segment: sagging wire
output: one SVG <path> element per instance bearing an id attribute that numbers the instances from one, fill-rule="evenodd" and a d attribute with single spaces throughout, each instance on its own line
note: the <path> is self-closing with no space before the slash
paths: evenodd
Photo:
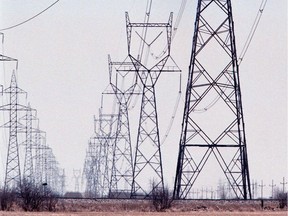
<path id="1" fill-rule="evenodd" d="M 255 19 L 252 26 L 246 41 L 238 59 L 238 67 L 242 62 L 244 57 L 247 52 L 248 49 L 254 36 L 258 26 L 264 10 L 268 0 L 262 0 L 258 11 Z M 193 111 L 197 113 L 201 113 L 205 112 L 214 106 L 226 91 L 227 87 L 226 87 L 220 94 L 213 99 L 211 103 L 208 104 L 205 108 L 199 109 L 194 109 Z M 227 84 L 232 80 L 230 80 L 228 79 L 226 83 Z"/>
<path id="2" fill-rule="evenodd" d="M 4 31 L 12 29 L 22 25 L 34 19 L 49 9 L 59 2 L 61 0 L 56 0 L 56 1 L 46 8 L 40 12 L 30 18 L 19 23 L 6 28 L 0 29 L 0 31 Z"/>
<path id="3" fill-rule="evenodd" d="M 179 10 L 177 15 L 176 20 L 174 24 L 173 30 L 171 38 L 171 44 L 172 42 L 173 41 L 178 29 L 178 27 L 182 19 L 182 15 L 183 16 L 187 1 L 188 0 L 182 0 Z M 166 53 L 168 49 L 168 45 L 166 45 L 162 52 L 158 55 L 156 55 L 152 53 L 151 54 L 152 57 L 157 60 L 158 59 L 164 56 Z"/>
<path id="4" fill-rule="evenodd" d="M 249 47 L 254 36 L 258 26 L 264 10 L 268 0 L 262 0 L 260 7 L 256 16 L 253 24 L 250 31 L 247 39 L 242 50 L 238 59 L 238 65 L 240 65 L 241 64 L 246 53 Z"/>

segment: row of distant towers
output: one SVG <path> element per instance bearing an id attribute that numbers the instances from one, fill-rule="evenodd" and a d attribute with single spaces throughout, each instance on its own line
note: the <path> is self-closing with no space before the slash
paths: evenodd
<path id="1" fill-rule="evenodd" d="M 18 85 L 15 71 L 12 71 L 10 86 L 6 86 L 0 85 L 1 89 L 1 96 L 5 98 L 1 100 L 3 103 L 0 107 L 0 111 L 3 112 L 1 117 L 4 122 L 1 122 L 1 128 L 8 129 L 2 132 L 2 141 L 7 141 L 7 143 L 2 143 L 2 151 L 6 145 L 7 147 L 7 151 L 5 168 L 4 185 L 1 181 L 1 187 L 4 192 L 8 192 L 12 190 L 19 191 L 23 184 L 27 184 L 35 186 L 42 186 L 50 190 L 56 191 L 60 194 L 64 194 L 65 180 L 65 175 L 64 170 L 60 170 L 55 156 L 52 150 L 46 143 L 46 132 L 41 130 L 39 126 L 39 119 L 37 116 L 37 110 L 31 107 L 30 104 L 23 100 L 23 95 L 27 97 L 27 93 L 22 89 Z M 0 62 L 16 62 L 16 69 L 18 69 L 18 60 L 4 55 L 0 54 Z M 8 140 L 4 139 L 5 135 L 4 134 L 8 131 Z"/>
<path id="2" fill-rule="evenodd" d="M 106 95 L 114 95 L 117 102 L 115 107 L 117 111 L 112 114 L 105 114 L 102 105 L 99 111 L 99 117 L 95 118 L 95 128 L 94 135 L 90 138 L 86 155 L 84 170 L 86 185 L 86 195 L 91 197 L 132 198 L 149 198 L 155 189 L 164 191 L 164 182 L 157 110 L 155 88 L 161 73 L 180 73 L 181 71 L 170 55 L 171 44 L 173 32 L 171 13 L 167 23 L 149 23 L 150 16 L 151 2 L 143 23 L 131 23 L 127 12 L 126 16 L 126 27 L 128 51 L 128 56 L 124 61 L 114 62 L 108 57 L 110 88 L 103 91 L 104 99 Z M 174 199 L 187 199 L 198 177 L 209 159 L 215 157 L 228 182 L 235 197 L 245 199 L 251 198 L 251 193 L 244 123 L 239 76 L 239 69 L 237 59 L 231 1 L 227 0 L 198 0 L 193 40 L 185 98 L 185 102 L 174 187 Z M 136 145 L 132 145 L 131 140 L 129 118 L 129 110 L 133 105 L 130 99 L 136 95 L 141 96 L 140 111 Z M 150 58 L 151 50 L 164 47 L 159 53 Z"/>

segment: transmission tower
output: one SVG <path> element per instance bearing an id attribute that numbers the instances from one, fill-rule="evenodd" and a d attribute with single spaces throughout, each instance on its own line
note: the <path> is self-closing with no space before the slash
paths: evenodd
<path id="1" fill-rule="evenodd" d="M 61 194 L 63 196 L 64 196 L 65 188 L 65 177 L 66 179 L 65 173 L 65 169 L 62 169 L 61 173 L 59 174 L 60 176 L 59 181 L 61 182 L 59 182 L 61 189 L 60 195 Z"/>
<path id="2" fill-rule="evenodd" d="M 18 187 L 21 183 L 20 161 L 19 160 L 18 131 L 19 122 L 18 121 L 18 115 L 19 111 L 27 111 L 27 107 L 19 104 L 19 94 L 23 94 L 27 92 L 25 92 L 17 86 L 16 76 L 14 71 L 13 71 L 11 79 L 10 87 L 3 90 L 3 93 L 9 95 L 9 103 L 0 107 L 0 110 L 5 111 L 9 111 L 9 122 L 3 125 L 4 127 L 9 128 L 9 138 L 7 158 L 6 165 L 6 170 L 4 186 L 4 190 L 14 187 Z"/>
<path id="3" fill-rule="evenodd" d="M 100 178 L 100 183 L 101 187 L 100 196 L 105 197 L 109 196 L 110 184 L 111 178 L 111 174 L 113 158 L 113 146 L 115 138 L 115 131 L 116 115 L 114 114 L 103 114 L 101 109 L 100 108 L 99 119 L 95 119 L 95 130 L 97 142 L 99 143 L 99 150 L 98 154 L 99 162 L 98 174 Z"/>
<path id="4" fill-rule="evenodd" d="M 238 198 L 251 198 L 250 182 L 242 105 L 239 76 L 239 71 L 237 59 L 234 30 L 234 24 L 232 16 L 231 0 L 198 0 L 195 28 L 189 71 L 180 143 L 174 190 L 174 199 L 181 199 L 189 198 L 188 195 L 195 182 L 209 159 L 214 156 L 229 183 L 234 194 Z"/>
<path id="5" fill-rule="evenodd" d="M 53 191 L 61 191 L 60 179 L 60 174 L 59 170 L 58 163 L 51 147 L 46 146 L 46 147 L 44 150 L 44 166 L 45 170 L 44 171 L 46 175 L 46 180 L 45 182 L 49 188 Z"/>
<path id="6" fill-rule="evenodd" d="M 80 191 L 79 180 L 81 176 L 81 170 L 79 169 L 73 169 L 73 177 L 75 180 L 75 186 L 74 190 L 75 192 L 79 192 Z"/>
<path id="7" fill-rule="evenodd" d="M 129 117 L 128 112 L 129 102 L 133 94 L 136 94 L 135 89 L 137 86 L 137 82 L 135 78 L 135 74 L 131 75 L 130 71 L 135 69 L 131 62 L 112 62 L 110 56 L 108 58 L 109 71 L 110 85 L 112 89 L 113 94 L 116 96 L 118 105 L 117 127 L 116 129 L 115 138 L 113 148 L 113 157 L 111 174 L 110 193 L 109 191 L 110 196 L 115 198 L 119 197 L 124 198 L 130 198 L 131 194 L 133 174 L 133 166 L 132 151 L 130 131 Z"/>
<path id="8" fill-rule="evenodd" d="M 46 149 L 46 134 L 45 132 L 40 130 L 39 126 L 39 122 L 35 133 L 35 137 L 34 138 L 35 142 L 33 146 L 34 149 L 35 147 L 35 167 L 34 171 L 35 183 L 36 185 L 40 185 L 44 183 L 47 183 L 46 172 L 44 160 L 44 152 Z"/>
<path id="9" fill-rule="evenodd" d="M 91 137 L 88 144 L 88 149 L 86 153 L 86 155 L 84 167 L 84 172 L 83 170 L 86 180 L 86 187 L 85 192 L 87 197 L 91 198 L 95 198 L 100 197 L 100 195 L 101 187 L 99 165 L 100 167 L 99 158 L 99 151 L 100 143 L 99 143 L 97 138 L 95 137 Z"/>
<path id="10" fill-rule="evenodd" d="M 147 22 L 143 23 L 131 23 L 127 12 L 126 15 L 126 25 L 128 48 L 128 54 L 131 61 L 134 66 L 134 71 L 137 75 L 142 85 L 142 96 L 141 107 L 137 139 L 134 164 L 133 167 L 132 196 L 135 198 L 141 196 L 146 198 L 150 196 L 152 191 L 152 186 L 161 190 L 164 188 L 163 173 L 161 154 L 158 123 L 158 117 L 156 105 L 156 101 L 155 86 L 162 72 L 181 72 L 170 55 L 172 27 L 172 12 L 167 23 L 151 23 Z M 166 49 L 166 52 L 162 53 L 162 56 L 154 59 L 148 59 L 148 54 L 152 55 L 151 50 L 160 52 L 159 47 Z M 137 50 L 138 46 L 137 41 L 139 42 L 141 49 L 140 56 Z M 147 54 L 142 62 L 142 53 L 147 53 Z M 142 31 L 142 35 L 138 34 Z"/>
<path id="11" fill-rule="evenodd" d="M 25 133 L 26 138 L 25 139 L 24 143 L 25 149 L 24 168 L 23 177 L 26 181 L 35 183 L 34 166 L 35 165 L 33 161 L 34 160 L 33 149 L 33 148 L 35 144 L 35 136 L 32 136 L 38 131 L 34 128 L 34 124 L 35 120 L 37 124 L 38 118 L 34 115 L 33 114 L 33 110 L 34 112 L 37 110 L 32 109 L 30 105 L 31 104 L 28 104 L 26 112 L 26 114 L 22 117 L 19 119 L 25 121 L 25 126 L 18 126 L 19 129 L 20 127 L 19 133 Z"/>

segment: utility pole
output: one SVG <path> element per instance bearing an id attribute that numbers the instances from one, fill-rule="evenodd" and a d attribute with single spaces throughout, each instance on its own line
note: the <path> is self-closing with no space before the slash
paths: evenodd
<path id="1" fill-rule="evenodd" d="M 283 177 L 283 182 L 280 182 L 281 185 L 282 183 L 283 188 L 282 190 L 284 194 L 285 192 L 285 186 L 288 182 L 285 182 L 285 177 Z"/>
<path id="2" fill-rule="evenodd" d="M 263 180 L 261 180 L 261 185 L 258 186 L 261 188 L 261 199 L 263 199 L 263 189 L 266 185 L 263 184 Z"/>
<path id="3" fill-rule="evenodd" d="M 175 178 L 174 191 L 173 195 L 174 199 L 185 199 L 197 180 L 208 160 L 214 157 L 231 187 L 235 196 L 240 199 L 251 199 L 251 194 L 246 141 L 240 84 L 239 69 L 238 65 L 232 11 L 231 0 L 198 0 L 193 41 L 186 93 L 185 104 L 182 125 L 182 130 L 179 145 L 179 151 Z"/>
<path id="4" fill-rule="evenodd" d="M 272 200 L 274 197 L 274 187 L 277 185 L 273 183 L 275 182 L 272 180 L 272 184 L 270 185 L 268 185 L 272 188 L 271 195 Z"/>

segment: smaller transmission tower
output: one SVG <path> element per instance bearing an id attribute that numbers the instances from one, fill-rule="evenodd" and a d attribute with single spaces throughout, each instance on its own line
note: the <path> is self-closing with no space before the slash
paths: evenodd
<path id="1" fill-rule="evenodd" d="M 20 168 L 18 138 L 18 117 L 19 111 L 26 111 L 28 110 L 26 106 L 20 105 L 18 100 L 19 98 L 19 94 L 25 94 L 26 92 L 19 88 L 17 84 L 15 72 L 13 72 L 11 79 L 10 87 L 3 90 L 3 93 L 9 95 L 9 103 L 0 107 L 0 110 L 5 111 L 9 111 L 9 122 L 3 125 L 4 127 L 9 128 L 9 138 L 7 158 L 6 165 L 6 170 L 4 186 L 4 190 L 7 190 L 9 188 L 13 188 L 18 187 L 21 183 L 21 175 Z"/>
<path id="2" fill-rule="evenodd" d="M 35 183 L 36 185 L 40 185 L 44 183 L 47 183 L 46 171 L 46 167 L 44 167 L 46 163 L 45 162 L 45 158 L 44 158 L 46 147 L 46 134 L 45 132 L 40 130 L 39 125 L 39 121 L 35 133 L 34 138 L 35 142 L 33 146 L 34 149 L 35 147 L 35 166 L 34 171 Z"/>
<path id="3" fill-rule="evenodd" d="M 102 191 L 100 192 L 100 196 L 105 197 L 109 196 L 110 185 L 112 165 L 113 159 L 113 146 L 115 138 L 115 133 L 116 115 L 112 114 L 102 114 L 102 112 L 100 108 L 99 119 L 95 119 L 95 128 L 96 138 L 100 144 L 98 158 L 99 156 L 99 163 L 98 174 L 100 177 L 101 187 Z"/>
<path id="4" fill-rule="evenodd" d="M 80 187 L 79 184 L 80 186 L 79 182 L 81 175 L 81 170 L 79 169 L 73 169 L 73 177 L 75 180 L 75 185 L 74 190 L 75 192 L 79 192 L 80 191 Z"/>
<path id="5" fill-rule="evenodd" d="M 88 144 L 88 149 L 86 153 L 86 155 L 84 167 L 84 173 L 86 180 L 86 187 L 85 192 L 87 197 L 92 198 L 96 198 L 100 197 L 100 195 L 101 187 L 99 165 L 100 167 L 99 152 L 100 144 L 97 138 L 95 137 L 91 137 Z"/>
<path id="6" fill-rule="evenodd" d="M 118 104 L 118 110 L 117 125 L 115 139 L 113 149 L 113 158 L 111 175 L 110 192 L 109 191 L 110 197 L 130 198 L 131 194 L 133 174 L 133 166 L 132 151 L 130 131 L 129 117 L 128 112 L 129 102 L 133 94 L 136 94 L 135 89 L 137 86 L 137 80 L 135 74 L 130 74 L 131 70 L 134 70 L 134 65 L 130 62 L 112 62 L 110 56 L 108 58 L 109 69 L 110 85 L 112 88 L 113 94 L 116 96 Z"/>
<path id="7" fill-rule="evenodd" d="M 149 197 L 153 190 L 151 187 L 163 190 L 164 186 L 162 162 L 158 123 L 158 116 L 156 104 L 156 99 L 155 86 L 162 72 L 181 72 L 170 55 L 171 40 L 172 32 L 172 12 L 167 23 L 151 23 L 147 22 L 141 23 L 131 23 L 127 12 L 126 15 L 126 25 L 128 48 L 128 55 L 134 67 L 134 71 L 137 75 L 142 85 L 142 96 L 141 107 L 138 131 L 134 163 L 133 168 L 132 197 Z M 163 54 L 155 59 L 148 58 L 148 57 L 153 49 Z M 142 53 L 147 53 L 146 56 L 142 62 Z M 138 51 L 139 43 L 141 48 L 140 56 Z M 140 36 L 139 32 L 145 33 Z M 164 49 L 166 52 L 162 53 Z"/>
<path id="8" fill-rule="evenodd" d="M 38 121 L 37 116 L 33 115 L 33 110 L 36 114 L 36 110 L 32 109 L 30 105 L 31 104 L 28 104 L 26 112 L 26 114 L 22 117 L 19 119 L 25 121 L 25 125 L 21 126 L 18 132 L 21 133 L 25 133 L 26 138 L 25 139 L 24 143 L 25 149 L 24 168 L 23 177 L 25 181 L 33 183 L 35 182 L 34 169 L 34 161 L 33 149 L 35 142 L 35 136 L 32 136 L 36 133 L 36 129 L 34 127 L 35 122 L 37 125 Z"/>

